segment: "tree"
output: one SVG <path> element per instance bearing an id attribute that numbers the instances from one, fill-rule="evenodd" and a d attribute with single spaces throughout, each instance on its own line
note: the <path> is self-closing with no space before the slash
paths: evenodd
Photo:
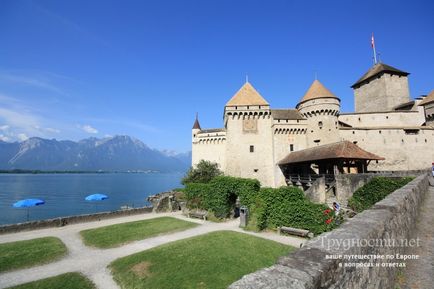
<path id="1" fill-rule="evenodd" d="M 204 160 L 202 160 L 197 164 L 196 168 L 191 167 L 184 177 L 181 182 L 184 185 L 188 183 L 207 183 L 212 179 L 217 176 L 223 175 L 223 172 L 217 167 L 219 166 L 217 163 Z"/>

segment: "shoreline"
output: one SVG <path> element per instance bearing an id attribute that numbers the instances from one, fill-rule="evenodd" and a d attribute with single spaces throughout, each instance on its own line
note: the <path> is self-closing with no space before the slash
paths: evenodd
<path id="1" fill-rule="evenodd" d="M 101 212 L 90 214 L 85 214 L 68 216 L 27 222 L 10 224 L 0 225 L 0 235 L 12 233 L 16 233 L 24 231 L 29 231 L 47 228 L 56 227 L 62 227 L 73 224 L 90 222 L 127 216 L 152 213 L 153 207 L 151 206 L 145 206 L 143 207 L 117 210 L 113 211 Z"/>

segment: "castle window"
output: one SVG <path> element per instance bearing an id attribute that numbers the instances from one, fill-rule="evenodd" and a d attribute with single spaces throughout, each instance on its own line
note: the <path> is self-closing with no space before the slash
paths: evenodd
<path id="1" fill-rule="evenodd" d="M 290 150 L 291 152 L 294 151 L 294 145 L 292 144 L 290 144 Z"/>
<path id="2" fill-rule="evenodd" d="M 318 139 L 313 141 L 316 143 L 320 143 L 320 140 Z"/>
<path id="3" fill-rule="evenodd" d="M 250 145 L 250 152 L 253 153 L 254 151 L 254 146 L 252 145 Z"/>
<path id="4" fill-rule="evenodd" d="M 405 133 L 405 134 L 410 135 L 415 135 L 419 134 L 419 130 L 417 129 L 404 129 Z"/>
<path id="5" fill-rule="evenodd" d="M 247 106 L 247 109 L 249 109 L 249 106 Z"/>
<path id="6" fill-rule="evenodd" d="M 261 106 L 259 106 L 259 109 L 261 109 Z"/>
<path id="7" fill-rule="evenodd" d="M 353 141 L 353 144 L 357 144 L 358 142 L 357 141 Z"/>
<path id="8" fill-rule="evenodd" d="M 320 121 L 318 123 L 319 128 L 322 129 L 323 125 L 323 123 L 324 122 Z"/>
<path id="9" fill-rule="evenodd" d="M 258 169 L 254 169 L 255 174 L 257 171 L 258 173 Z"/>

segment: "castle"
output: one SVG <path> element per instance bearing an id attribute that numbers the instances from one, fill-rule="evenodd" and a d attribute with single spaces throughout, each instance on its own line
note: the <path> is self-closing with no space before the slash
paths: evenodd
<path id="1" fill-rule="evenodd" d="M 248 81 L 241 88 L 224 106 L 224 127 L 216 129 L 202 129 L 197 116 L 192 130 L 192 163 L 194 167 L 201 159 L 219 163 L 220 168 L 226 175 L 258 179 L 263 186 L 276 187 L 286 184 L 287 177 L 293 173 L 316 174 L 327 173 L 332 174 L 373 171 L 387 171 L 428 169 L 434 161 L 434 90 L 428 95 L 411 100 L 408 82 L 408 73 L 382 63 L 377 63 L 372 67 L 353 85 L 355 104 L 355 113 L 340 113 L 340 99 L 316 79 L 294 109 L 273 109 Z"/>

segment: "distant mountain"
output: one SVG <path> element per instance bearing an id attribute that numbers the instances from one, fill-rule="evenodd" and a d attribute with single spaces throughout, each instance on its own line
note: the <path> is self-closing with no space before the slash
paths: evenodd
<path id="1" fill-rule="evenodd" d="M 22 142 L 9 143 L 0 141 L 0 169 L 6 170 L 17 169 L 44 170 L 71 170 L 94 171 L 98 170 L 109 171 L 139 171 L 152 170 L 165 172 L 184 171 L 190 167 L 191 163 L 191 152 L 179 154 L 172 151 L 160 151 L 150 148 L 141 141 L 128 136 L 116 136 L 112 137 L 99 139 L 93 138 L 84 139 L 78 142 L 50 140 L 36 137 L 34 137 Z"/>

